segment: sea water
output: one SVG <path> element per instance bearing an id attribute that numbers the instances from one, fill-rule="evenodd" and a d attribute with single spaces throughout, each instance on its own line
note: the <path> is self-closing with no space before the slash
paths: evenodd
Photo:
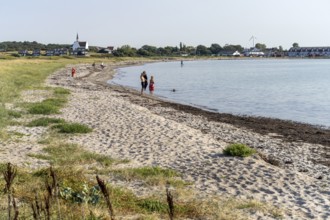
<path id="1" fill-rule="evenodd" d="M 155 95 L 181 103 L 188 104 L 213 111 L 238 115 L 259 116 L 283 119 L 330 127 L 330 59 L 237 59 L 235 60 L 184 61 L 182 66 L 180 61 L 172 62 L 161 62 L 123 68 L 119 69 L 113 80 L 108 82 L 131 87 L 137 90 L 141 90 L 140 75 L 142 71 L 146 71 L 149 79 L 152 74 L 155 80 Z"/>

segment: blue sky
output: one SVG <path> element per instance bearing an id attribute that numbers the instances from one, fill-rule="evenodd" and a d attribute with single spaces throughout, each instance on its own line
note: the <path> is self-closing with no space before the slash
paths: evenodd
<path id="1" fill-rule="evenodd" d="M 330 31 L 329 27 L 330 17 L 330 0 L 196 0 L 0 0 L 0 41 L 35 41 L 43 43 L 55 43 L 72 44 L 78 32 L 81 41 L 88 41 L 91 46 L 116 46 L 129 45 L 138 48 L 146 44 L 159 47 L 168 46 L 178 46 L 180 42 L 190 46 L 204 45 L 209 46 L 213 43 L 217 43 L 223 46 L 227 44 L 239 44 L 244 47 L 252 47 L 251 35 L 256 37 L 255 43 L 262 43 L 269 47 L 282 47 L 288 50 L 295 41 L 301 46 L 330 46 Z"/>

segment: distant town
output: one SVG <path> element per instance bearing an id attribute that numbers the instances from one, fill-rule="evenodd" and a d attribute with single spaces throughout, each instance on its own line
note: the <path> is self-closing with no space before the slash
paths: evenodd
<path id="1" fill-rule="evenodd" d="M 192 56 L 215 56 L 238 57 L 330 57 L 330 46 L 318 47 L 300 47 L 297 43 L 293 43 L 292 47 L 288 50 L 284 50 L 281 46 L 272 48 L 267 48 L 265 44 L 257 43 L 249 48 L 244 48 L 240 45 L 229 45 L 227 44 L 222 47 L 218 44 L 214 43 L 209 48 L 203 45 L 193 46 L 187 46 L 181 42 L 180 42 L 179 46 L 155 47 L 156 46 L 145 45 L 138 49 L 127 45 L 116 48 L 114 46 L 100 47 L 94 46 L 90 47 L 87 41 L 79 41 L 79 35 L 77 34 L 73 44 L 62 45 L 56 44 L 50 44 L 46 45 L 35 42 L 0 42 L 0 52 L 16 52 L 15 56 L 31 56 L 35 57 L 40 56 L 89 56 L 90 53 L 95 53 L 106 54 L 110 56 L 127 56 L 131 57 L 138 56 L 181 56 L 185 57 Z"/>

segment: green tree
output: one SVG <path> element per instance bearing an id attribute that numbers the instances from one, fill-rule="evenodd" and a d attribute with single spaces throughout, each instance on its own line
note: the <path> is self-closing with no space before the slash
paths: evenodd
<path id="1" fill-rule="evenodd" d="M 228 51 L 235 51 L 242 52 L 244 48 L 240 45 L 230 45 L 226 44 L 223 48 L 223 50 Z"/>
<path id="2" fill-rule="evenodd" d="M 209 49 L 212 53 L 212 54 L 216 54 L 215 55 L 219 53 L 222 49 L 220 45 L 215 43 L 213 45 L 212 43 Z"/>
<path id="3" fill-rule="evenodd" d="M 265 44 L 257 43 L 256 42 L 255 48 L 259 49 L 259 50 L 263 51 L 267 48 Z"/>
<path id="4" fill-rule="evenodd" d="M 211 55 L 212 53 L 206 46 L 202 45 L 198 45 L 196 49 L 196 55 L 207 56 L 207 55 Z"/>
<path id="5" fill-rule="evenodd" d="M 149 45 L 145 45 L 141 47 L 137 52 L 137 54 L 138 54 L 142 56 L 155 56 L 157 53 L 157 47 L 151 46 Z"/>
<path id="6" fill-rule="evenodd" d="M 117 53 L 118 52 L 124 56 L 130 56 L 128 57 L 136 56 L 137 49 L 136 51 L 136 49 L 131 47 L 128 45 L 123 45 L 123 46 L 117 49 Z"/>
<path id="7" fill-rule="evenodd" d="M 186 48 L 186 52 L 191 55 L 196 55 L 196 48 L 192 46 L 187 46 Z"/>
<path id="8" fill-rule="evenodd" d="M 294 42 L 292 46 L 295 48 L 300 46 L 299 45 L 299 44 L 295 42 L 295 44 Z"/>

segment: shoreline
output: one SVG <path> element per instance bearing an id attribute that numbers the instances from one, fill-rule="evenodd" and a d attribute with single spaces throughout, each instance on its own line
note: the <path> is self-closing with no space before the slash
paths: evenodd
<path id="1" fill-rule="evenodd" d="M 213 113 L 190 106 L 175 103 L 148 95 L 141 96 L 139 91 L 117 85 L 111 85 L 106 83 L 115 73 L 115 69 L 121 65 L 109 65 L 103 70 L 93 69 L 88 65 L 81 65 L 77 67 L 77 78 L 73 79 L 69 77 L 70 67 L 58 71 L 48 78 L 48 84 L 69 88 L 72 92 L 69 105 L 63 109 L 61 117 L 68 121 L 73 121 L 86 124 L 94 128 L 94 132 L 89 135 L 71 138 L 70 142 L 78 144 L 89 150 L 106 155 L 132 160 L 132 166 L 160 166 L 174 169 L 183 174 L 184 179 L 194 183 L 194 188 L 208 195 L 231 196 L 256 199 L 283 208 L 286 217 L 296 219 L 320 218 L 330 215 L 328 208 L 330 204 L 329 197 L 330 174 L 329 157 L 329 131 L 309 125 L 289 122 L 275 119 L 235 116 L 228 114 Z M 235 158 L 223 156 L 222 151 L 227 144 L 236 142 L 246 144 L 256 149 L 259 154 L 249 158 Z"/>
<path id="2" fill-rule="evenodd" d="M 316 144 L 321 144 L 330 147 L 330 128 L 326 126 L 310 124 L 302 122 L 260 116 L 238 115 L 227 113 L 222 113 L 210 110 L 197 106 L 177 102 L 160 97 L 144 94 L 145 98 L 153 99 L 161 101 L 163 107 L 171 107 L 175 109 L 196 115 L 203 115 L 208 118 L 209 121 L 213 121 L 226 123 L 238 126 L 242 126 L 255 132 L 262 134 L 275 133 L 279 134 L 279 138 L 282 138 L 287 141 L 301 141 Z M 110 84 L 106 83 L 100 83 L 105 86 L 108 86 L 121 92 L 129 92 L 136 95 L 139 95 L 139 91 L 131 88 L 115 84 Z M 117 69 L 135 64 L 113 67 L 113 73 L 109 75 L 109 79 L 107 81 L 111 80 L 116 73 Z"/>
<path id="3" fill-rule="evenodd" d="M 152 95 L 148 94 L 140 95 L 140 91 L 127 87 L 119 85 L 106 83 L 111 80 L 116 73 L 117 69 L 129 66 L 139 65 L 152 62 L 163 62 L 156 59 L 156 61 L 142 62 L 125 62 L 121 64 L 116 64 L 112 66 L 108 66 L 108 69 L 99 73 L 91 71 L 87 74 L 77 78 L 80 79 L 87 79 L 87 81 L 95 84 L 104 88 L 109 88 L 116 92 L 124 94 L 128 94 L 131 96 L 125 96 L 129 101 L 135 104 L 141 104 L 141 101 L 136 102 L 136 97 L 149 100 L 148 102 L 142 103 L 143 107 L 151 108 L 157 105 L 166 108 L 173 108 L 173 109 L 197 116 L 205 117 L 208 122 L 223 123 L 249 130 L 261 135 L 268 135 L 274 138 L 287 142 L 295 142 L 300 143 L 302 142 L 310 144 L 322 145 L 323 147 L 320 151 L 321 157 L 314 157 L 313 163 L 325 165 L 330 169 L 330 129 L 320 126 L 305 123 L 266 117 L 260 117 L 241 115 L 235 115 L 227 113 L 212 112 L 201 108 L 176 102 Z M 208 129 L 200 129 L 206 134 Z"/>

